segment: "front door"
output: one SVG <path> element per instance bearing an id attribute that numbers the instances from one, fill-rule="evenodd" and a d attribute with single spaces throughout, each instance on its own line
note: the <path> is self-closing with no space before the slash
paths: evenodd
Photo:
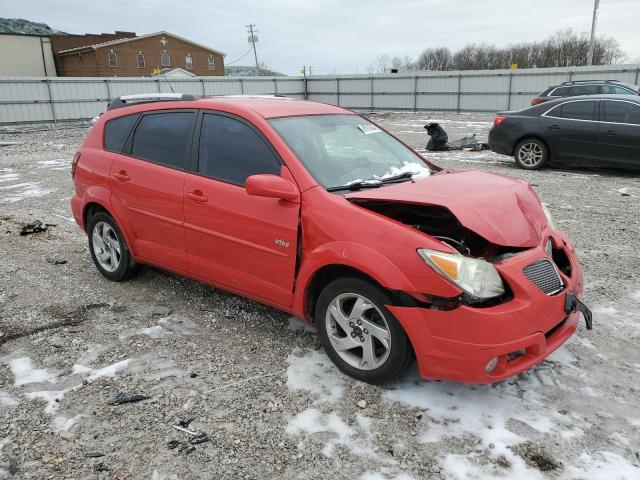
<path id="1" fill-rule="evenodd" d="M 598 102 L 591 100 L 571 100 L 557 106 L 540 117 L 544 131 L 545 138 L 548 142 L 554 159 L 561 163 L 569 163 L 590 164 L 596 162 L 596 150 L 598 129 L 597 124 L 597 112 Z"/>
<path id="2" fill-rule="evenodd" d="M 298 236 L 299 204 L 277 199 L 247 195 L 244 185 L 248 176 L 266 173 L 280 175 L 292 181 L 288 168 L 282 165 L 276 152 L 263 135 L 252 125 L 239 118 L 221 113 L 203 113 L 202 118 L 195 172 L 186 175 L 184 206 L 188 267 L 189 273 L 214 283 L 281 305 L 291 305 L 295 273 Z"/>
<path id="3" fill-rule="evenodd" d="M 187 271 L 185 236 L 184 232 L 183 191 L 188 154 L 191 145 L 196 112 L 173 111 L 169 112 L 144 114 L 138 123 L 122 154 L 116 154 L 111 169 L 111 202 L 126 219 L 127 224 L 133 233 L 133 248 L 136 255 L 157 264 L 181 271 Z"/>
<path id="4" fill-rule="evenodd" d="M 640 105 L 635 103 L 621 100 L 606 100 L 601 102 L 601 119 L 598 137 L 598 155 L 609 165 L 640 169 Z"/>

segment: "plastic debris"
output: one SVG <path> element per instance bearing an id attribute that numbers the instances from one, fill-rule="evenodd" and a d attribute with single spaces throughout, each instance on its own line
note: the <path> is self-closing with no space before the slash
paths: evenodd
<path id="1" fill-rule="evenodd" d="M 54 224 L 44 224 L 39 220 L 35 220 L 34 222 L 27 224 L 23 226 L 20 232 L 20 236 L 24 236 L 37 233 L 45 232 L 49 227 L 54 227 L 58 225 Z"/>
<path id="2" fill-rule="evenodd" d="M 114 401 L 109 403 L 111 405 L 119 405 L 138 402 L 152 398 L 149 396 L 137 394 L 129 395 L 121 392 L 117 394 Z"/>

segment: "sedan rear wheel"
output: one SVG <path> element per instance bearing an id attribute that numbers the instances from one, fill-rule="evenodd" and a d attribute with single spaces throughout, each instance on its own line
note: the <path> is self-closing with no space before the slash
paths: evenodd
<path id="1" fill-rule="evenodd" d="M 542 168 L 548 161 L 549 157 L 549 151 L 546 145 L 539 139 L 532 138 L 523 140 L 516 146 L 515 153 L 515 160 L 519 167 L 528 170 L 534 170 Z"/>
<path id="2" fill-rule="evenodd" d="M 89 239 L 89 246 L 92 258 L 98 270 L 107 278 L 114 281 L 123 281 L 131 272 L 133 267 L 131 257 L 120 229 L 114 219 L 107 212 L 98 212 L 89 219 L 87 232 Z"/>

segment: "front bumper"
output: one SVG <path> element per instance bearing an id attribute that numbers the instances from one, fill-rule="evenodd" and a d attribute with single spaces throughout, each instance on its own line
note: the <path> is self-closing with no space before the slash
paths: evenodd
<path id="1" fill-rule="evenodd" d="M 440 379 L 453 380 L 469 383 L 491 383 L 516 375 L 538 363 L 558 348 L 576 331 L 581 311 L 577 310 L 582 304 L 577 299 L 583 292 L 583 277 L 572 245 L 564 234 L 558 232 L 553 234 L 554 245 L 564 250 L 571 264 L 571 276 L 559 273 L 564 285 L 563 291 L 553 295 L 546 295 L 524 276 L 523 269 L 532 262 L 546 257 L 545 250 L 541 247 L 523 252 L 496 265 L 501 275 L 513 292 L 513 298 L 505 303 L 490 307 L 460 306 L 453 310 L 448 311 L 414 307 L 388 306 L 389 310 L 397 317 L 411 340 L 416 356 L 421 376 L 426 379 Z M 497 366 L 488 374 L 485 370 L 486 364 L 496 356 L 498 360 Z"/>

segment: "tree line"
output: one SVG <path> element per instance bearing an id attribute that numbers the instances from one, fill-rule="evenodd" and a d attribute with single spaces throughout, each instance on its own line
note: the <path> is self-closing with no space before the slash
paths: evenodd
<path id="1" fill-rule="evenodd" d="M 517 64 L 518 68 L 533 68 L 579 66 L 586 65 L 590 40 L 588 34 L 575 32 L 570 29 L 558 32 L 544 40 L 536 42 L 525 42 L 501 48 L 493 45 L 477 44 L 469 44 L 454 52 L 446 47 L 426 48 L 415 61 L 408 57 L 391 57 L 387 55 L 380 55 L 368 68 L 368 73 L 382 73 L 394 68 L 401 70 L 432 70 L 436 71 L 500 69 L 509 68 L 511 64 Z M 627 57 L 616 38 L 605 36 L 598 36 L 595 41 L 592 65 L 603 65 L 619 63 Z"/>

